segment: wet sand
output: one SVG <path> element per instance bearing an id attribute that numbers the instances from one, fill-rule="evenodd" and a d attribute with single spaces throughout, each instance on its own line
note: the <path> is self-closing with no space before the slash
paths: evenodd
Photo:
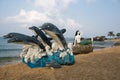
<path id="1" fill-rule="evenodd" d="M 88 54 L 83 54 L 75 55 L 75 61 L 76 61 L 74 65 L 66 66 L 62 66 L 62 68 L 58 69 L 51 69 L 47 67 L 45 68 L 38 68 L 32 69 L 27 66 L 24 64 L 20 62 L 20 63 L 8 65 L 0 67 L 0 80 L 120 80 L 120 46 L 115 46 L 117 47 L 106 48 L 92 52 Z"/>

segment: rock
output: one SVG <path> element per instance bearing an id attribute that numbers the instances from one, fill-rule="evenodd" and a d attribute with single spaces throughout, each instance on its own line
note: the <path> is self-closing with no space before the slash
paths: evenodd
<path id="1" fill-rule="evenodd" d="M 55 61 L 52 61 L 47 63 L 47 67 L 54 68 L 61 68 L 61 65 Z"/>
<path id="2" fill-rule="evenodd" d="M 83 54 L 88 53 L 93 51 L 93 49 L 92 45 L 75 45 L 77 46 L 73 46 L 73 52 L 75 55 L 78 54 Z"/>
<path id="3" fill-rule="evenodd" d="M 120 42 L 117 42 L 113 45 L 116 46 L 120 46 Z"/>

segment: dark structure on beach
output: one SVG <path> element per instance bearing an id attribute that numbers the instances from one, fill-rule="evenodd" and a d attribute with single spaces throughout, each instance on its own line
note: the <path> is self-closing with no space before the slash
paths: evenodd
<path id="1" fill-rule="evenodd" d="M 97 36 L 92 39 L 95 41 L 103 41 L 107 39 L 105 36 Z"/>

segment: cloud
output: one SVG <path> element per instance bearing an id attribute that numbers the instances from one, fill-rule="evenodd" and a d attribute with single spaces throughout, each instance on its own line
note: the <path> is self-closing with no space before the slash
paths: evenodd
<path id="1" fill-rule="evenodd" d="M 65 7 L 69 6 L 71 4 L 76 2 L 76 0 L 60 0 L 62 1 L 62 5 Z"/>
<path id="2" fill-rule="evenodd" d="M 46 13 L 42 13 L 34 10 L 30 11 L 27 11 L 23 9 L 22 8 L 18 14 L 14 16 L 8 17 L 6 19 L 7 22 L 12 23 L 21 24 L 22 28 L 24 25 L 25 27 L 29 25 L 29 26 L 32 25 L 38 25 L 39 23 L 39 27 L 41 23 L 42 24 L 46 22 L 50 22 L 57 25 L 61 27 L 66 27 L 64 28 L 72 29 L 76 27 L 80 27 L 80 24 L 75 20 L 70 18 L 66 18 L 64 19 L 61 17 L 60 16 L 58 17 L 55 16 L 54 18 L 53 15 L 47 15 Z"/>
<path id="3" fill-rule="evenodd" d="M 8 17 L 7 16 L 6 21 L 14 23 L 35 23 L 49 21 L 50 20 L 44 13 L 40 13 L 40 12 L 34 10 L 30 11 L 26 11 L 23 9 L 21 9 L 19 13 L 20 14 L 15 15 L 17 16 Z"/>
<path id="4" fill-rule="evenodd" d="M 72 33 L 74 33 L 74 30 L 80 29 L 82 27 L 78 21 L 74 19 L 67 17 L 62 17 L 61 11 L 64 9 L 64 10 L 68 7 L 69 7 L 70 4 L 75 3 L 76 0 L 60 0 L 62 1 L 56 0 L 35 0 L 33 3 L 34 6 L 38 8 L 43 9 L 43 11 L 38 11 L 34 10 L 28 11 L 24 9 L 21 9 L 18 14 L 17 14 L 14 16 L 10 16 L 6 18 L 6 22 L 9 23 L 13 23 L 18 25 L 19 23 L 19 27 L 29 27 L 34 25 L 39 26 L 46 22 L 50 22 L 54 24 L 59 28 L 62 29 L 62 28 L 66 28 L 69 34 L 69 30 Z M 27 0 L 30 1 L 32 0 Z"/>
<path id="5" fill-rule="evenodd" d="M 51 20 L 50 22 L 56 23 L 57 24 L 61 26 L 67 26 L 65 27 L 69 26 L 68 28 L 72 29 L 70 27 L 74 28 L 72 27 L 76 26 L 76 27 L 80 26 L 79 22 L 78 24 L 76 20 L 68 18 L 63 19 L 61 16 L 61 13 L 63 9 L 65 10 L 68 6 L 69 8 L 69 5 L 77 2 L 77 0 L 50 0 L 52 1 L 48 0 L 35 0 L 33 3 L 34 5 L 38 7 L 42 7 L 42 9 L 46 12 L 44 13 L 48 13 L 47 14 Z"/>
<path id="6" fill-rule="evenodd" d="M 34 5 L 38 7 L 42 7 L 42 8 L 47 9 L 50 10 L 48 9 L 53 9 L 56 5 L 56 4 L 55 0 L 35 0 Z"/>
<path id="7" fill-rule="evenodd" d="M 71 30 L 75 29 L 79 29 L 83 27 L 79 24 L 79 22 L 74 19 L 68 18 L 66 19 L 58 18 L 54 21 L 56 22 L 52 22 L 59 26 L 64 27 L 67 29 Z"/>
<path id="8" fill-rule="evenodd" d="M 60 7 L 66 7 L 70 4 L 74 2 L 76 2 L 76 0 L 35 0 L 34 3 L 35 6 L 37 6 L 41 7 L 45 9 L 52 9 Z"/>
<path id="9" fill-rule="evenodd" d="M 75 3 L 77 0 L 33 0 L 35 1 L 29 0 L 32 1 L 33 5 L 36 7 L 41 9 L 43 13 L 44 12 L 47 13 L 49 15 L 53 15 L 55 17 L 56 16 L 57 17 L 61 15 L 62 11 L 63 11 L 71 4 Z"/>
<path id="10" fill-rule="evenodd" d="M 71 30 L 71 28 L 74 29 L 78 29 L 82 27 L 76 20 L 72 19 L 70 19 L 70 18 L 66 20 L 66 24 Z"/>

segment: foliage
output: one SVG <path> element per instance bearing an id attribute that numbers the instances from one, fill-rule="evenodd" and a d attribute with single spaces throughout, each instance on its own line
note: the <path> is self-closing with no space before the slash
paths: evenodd
<path id="1" fill-rule="evenodd" d="M 109 33 L 108 31 L 108 36 L 113 37 L 116 35 L 112 32 L 114 31 L 110 31 Z"/>
<path id="2" fill-rule="evenodd" d="M 120 33 L 117 33 L 116 36 L 120 38 Z"/>

